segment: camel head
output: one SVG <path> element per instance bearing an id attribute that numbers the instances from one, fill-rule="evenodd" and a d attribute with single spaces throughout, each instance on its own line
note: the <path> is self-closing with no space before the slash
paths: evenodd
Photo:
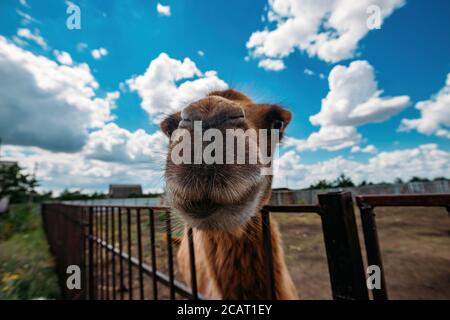
<path id="1" fill-rule="evenodd" d="M 258 156 L 263 148 L 269 157 L 291 119 L 291 113 L 278 105 L 266 104 L 257 104 L 243 94 L 234 90 L 213 91 L 205 97 L 187 106 L 180 112 L 175 113 L 163 120 L 160 126 L 163 132 L 170 137 L 165 174 L 167 199 L 172 207 L 190 226 L 205 230 L 217 230 L 232 231 L 244 226 L 249 220 L 270 198 L 271 192 L 272 176 L 265 173 L 268 165 Z M 279 138 L 272 139 L 276 133 Z M 258 158 L 255 162 L 255 151 Z"/>

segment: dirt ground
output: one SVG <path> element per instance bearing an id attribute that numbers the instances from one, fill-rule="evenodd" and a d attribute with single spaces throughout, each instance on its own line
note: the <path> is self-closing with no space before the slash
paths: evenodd
<path id="1" fill-rule="evenodd" d="M 375 210 L 389 299 L 450 299 L 450 218 L 445 209 L 435 208 L 376 208 Z M 275 218 L 280 224 L 287 264 L 298 290 L 301 299 L 331 299 L 331 291 L 324 244 L 319 217 L 312 215 L 274 214 Z M 365 251 L 363 236 L 361 232 L 359 236 L 361 246 Z M 355 210 L 359 226 L 359 211 Z"/>
<path id="2" fill-rule="evenodd" d="M 445 209 L 435 208 L 377 208 L 375 211 L 389 297 L 391 299 L 450 299 L 450 219 Z M 331 299 L 331 291 L 320 219 L 316 214 L 306 214 L 276 213 L 271 216 L 279 222 L 287 264 L 301 299 Z M 167 274 L 168 268 L 167 240 L 164 214 L 156 214 L 156 241 L 157 269 Z M 143 262 L 151 266 L 148 214 L 142 211 L 142 242 Z M 133 299 L 139 298 L 139 277 L 138 268 L 132 267 Z M 152 278 L 144 274 L 144 299 L 152 299 Z M 124 298 L 128 299 L 128 264 L 124 261 L 123 266 L 124 287 L 123 285 Z M 169 291 L 164 285 L 158 284 L 158 295 L 160 299 L 169 299 Z M 176 219 L 171 222 L 174 235 L 181 235 L 182 223 Z M 137 235 L 134 227 L 132 231 L 132 255 L 137 257 Z M 123 250 L 127 251 L 125 216 L 123 216 Z M 176 262 L 176 246 L 174 249 L 175 278 L 179 280 L 179 273 Z M 102 284 L 97 285 L 109 291 L 112 298 L 112 286 L 106 286 L 106 278 Z M 119 260 L 116 258 L 116 283 L 119 284 Z M 132 212 L 132 226 L 136 226 L 135 212 Z M 359 239 L 364 252 L 364 240 L 361 232 Z M 116 232 L 116 247 L 118 247 L 118 233 Z M 359 225 L 359 211 L 355 210 Z M 111 284 L 112 273 L 108 270 L 110 277 L 109 284 Z M 115 291 L 119 298 L 120 289 Z"/>

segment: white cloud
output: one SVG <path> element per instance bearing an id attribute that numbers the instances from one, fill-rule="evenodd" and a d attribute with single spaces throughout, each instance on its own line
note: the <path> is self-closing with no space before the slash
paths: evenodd
<path id="1" fill-rule="evenodd" d="M 354 153 L 360 153 L 358 152 L 365 153 L 373 153 L 371 154 L 377 153 L 378 150 L 377 149 L 374 145 L 367 145 L 366 147 L 354 146 L 352 147 L 351 152 Z"/>
<path id="2" fill-rule="evenodd" d="M 52 150 L 75 151 L 82 148 L 88 137 L 88 130 L 101 127 L 108 121 L 112 120 L 111 109 L 115 107 L 115 100 L 119 97 L 117 92 L 109 93 L 104 97 L 98 97 L 96 93 L 98 85 L 87 64 L 80 64 L 73 66 L 61 65 L 43 56 L 36 55 L 17 46 L 0 36 L 0 135 L 5 143 L 29 146 L 36 146 Z"/>
<path id="3" fill-rule="evenodd" d="M 382 90 L 378 90 L 378 85 L 375 79 L 373 67 L 366 61 L 353 61 L 348 67 L 340 65 L 335 66 L 331 71 L 328 78 L 329 90 L 327 96 L 323 99 L 320 112 L 310 117 L 310 123 L 321 126 L 319 131 L 312 134 L 305 140 L 300 140 L 296 145 L 297 150 L 311 149 L 316 150 L 321 148 L 333 151 L 353 146 L 361 142 L 362 138 L 355 128 L 368 123 L 383 122 L 401 111 L 410 104 L 409 96 L 382 97 Z"/>
<path id="4" fill-rule="evenodd" d="M 199 50 L 198 49 L 197 54 L 200 56 L 204 56 L 205 53 L 203 52 L 205 51 Z"/>
<path id="5" fill-rule="evenodd" d="M 431 179 L 440 176 L 447 176 L 450 171 L 450 152 L 439 149 L 436 144 L 426 144 L 414 148 L 382 152 L 363 162 L 346 159 L 340 156 L 313 164 L 303 164 L 300 156 L 293 150 L 285 152 L 278 160 L 280 165 L 275 169 L 274 187 L 286 186 L 287 180 L 290 188 L 303 188 L 322 179 L 333 180 L 341 173 L 348 175 L 357 183 L 364 180 L 375 182 L 391 182 L 397 177 L 407 180 L 414 176 L 426 177 Z M 161 190 L 163 185 L 163 178 L 164 166 L 162 162 L 132 162 L 102 161 L 88 157 L 82 152 L 73 154 L 52 152 L 33 147 L 7 146 L 3 148 L 3 159 L 15 159 L 31 173 L 35 163 L 39 164 L 38 178 L 42 185 L 41 189 L 52 189 L 61 191 L 65 188 L 76 189 L 82 188 L 86 191 L 106 191 L 108 183 L 140 183 L 147 190 Z M 407 160 L 409 165 L 404 165 Z"/>
<path id="6" fill-rule="evenodd" d="M 353 146 L 360 143 L 362 141 L 362 137 L 354 127 L 348 126 L 344 127 L 332 126 L 327 126 L 325 127 L 321 127 L 319 131 L 311 134 L 306 140 L 302 140 L 290 137 L 286 137 L 284 144 L 287 147 L 293 147 L 299 151 L 324 149 L 330 151 L 335 151 Z"/>
<path id="7" fill-rule="evenodd" d="M 68 52 L 56 50 L 54 50 L 54 54 L 59 63 L 66 65 L 72 65 L 73 63 L 72 57 L 71 56 Z"/>
<path id="8" fill-rule="evenodd" d="M 419 110 L 421 114 L 420 118 L 414 119 L 403 119 L 401 124 L 400 131 L 408 131 L 415 129 L 421 133 L 429 135 L 433 134 L 442 137 L 450 139 L 450 129 L 449 131 L 450 123 L 450 72 L 447 76 L 446 84 L 439 92 L 428 100 L 418 102 L 415 107 Z"/>
<path id="9" fill-rule="evenodd" d="M 307 68 L 304 69 L 304 74 L 311 76 L 314 76 L 315 74 L 313 71 Z"/>
<path id="10" fill-rule="evenodd" d="M 98 60 L 107 55 L 108 54 L 108 50 L 104 48 L 100 48 L 96 49 L 93 49 L 91 52 L 92 57 L 97 60 Z"/>
<path id="11" fill-rule="evenodd" d="M 290 188 L 303 188 L 307 187 L 311 184 L 323 179 L 332 180 L 336 179 L 339 174 L 344 173 L 352 178 L 354 182 L 359 183 L 364 180 L 375 182 L 391 182 L 397 177 L 407 180 L 414 176 L 418 176 L 432 179 L 439 176 L 448 176 L 450 171 L 450 152 L 439 149 L 436 144 L 425 144 L 415 148 L 381 152 L 371 158 L 366 162 L 361 162 L 346 159 L 340 156 L 313 164 L 303 164 L 300 157 L 295 151 L 291 150 L 283 154 L 279 159 L 279 165 L 275 173 L 274 187 L 286 186 L 286 182 L 288 179 Z M 406 160 L 408 165 L 404 164 Z"/>
<path id="12" fill-rule="evenodd" d="M 17 9 L 16 11 L 18 15 L 22 18 L 21 23 L 25 25 L 27 25 L 33 22 L 40 22 L 34 18 L 29 14 L 21 10 Z"/>
<path id="13" fill-rule="evenodd" d="M 95 159 L 109 162 L 132 163 L 155 163 L 161 166 L 164 161 L 167 150 L 167 146 L 168 138 L 159 130 L 152 134 L 146 133 L 143 129 L 139 129 L 134 132 L 121 128 L 114 123 L 109 123 L 100 130 L 92 132 L 84 149 L 87 158 Z"/>
<path id="14" fill-rule="evenodd" d="M 284 69 L 285 69 L 285 65 L 283 61 L 279 59 L 264 59 L 260 61 L 259 60 L 258 66 L 266 70 L 271 71 L 280 71 Z"/>
<path id="15" fill-rule="evenodd" d="M 304 72 L 305 75 L 312 76 L 317 76 L 321 79 L 324 79 L 325 77 L 326 76 L 322 73 L 317 73 L 314 71 L 308 68 L 305 68 L 303 72 Z"/>
<path id="16" fill-rule="evenodd" d="M 94 159 L 88 158 L 81 152 L 77 153 L 71 153 L 53 152 L 33 147 L 23 147 L 6 145 L 3 149 L 3 158 L 18 161 L 20 165 L 26 168 L 28 172 L 32 172 L 34 165 L 39 163 L 39 169 L 37 175 L 38 181 L 41 183 L 40 190 L 53 190 L 58 193 L 67 188 L 73 190 L 81 189 L 85 192 L 102 191 L 106 193 L 109 183 L 131 183 L 142 184 L 145 191 L 162 191 L 163 181 L 163 164 L 147 163 L 129 163 L 107 162 Z"/>
<path id="17" fill-rule="evenodd" d="M 378 181 L 384 180 L 391 181 L 393 175 L 399 176 L 406 180 L 414 176 L 418 176 L 422 177 L 431 178 L 439 176 L 448 176 L 450 169 L 450 152 L 439 149 L 438 144 L 424 144 L 415 148 L 381 152 L 369 160 L 367 164 L 359 169 L 360 174 L 366 174 L 369 178 L 371 174 L 377 177 Z M 407 160 L 407 165 L 404 164 Z"/>
<path id="18" fill-rule="evenodd" d="M 168 5 L 162 5 L 161 3 L 157 3 L 156 9 L 159 14 L 159 15 L 164 16 L 171 16 L 171 7 Z"/>
<path id="19" fill-rule="evenodd" d="M 25 39 L 30 40 L 34 42 L 39 45 L 42 49 L 47 50 L 48 46 L 45 40 L 40 34 L 39 30 L 35 29 L 33 33 L 30 29 L 24 28 L 19 28 L 17 31 L 17 36 L 18 36 Z"/>
<path id="20" fill-rule="evenodd" d="M 142 99 L 141 104 L 142 107 L 152 118 L 153 123 L 159 121 L 159 116 L 180 110 L 188 104 L 205 96 L 208 92 L 227 88 L 227 84 L 217 76 L 216 71 L 208 71 L 204 73 L 200 71 L 192 60 L 186 58 L 182 61 L 170 58 L 166 53 L 161 53 L 158 57 L 152 60 L 144 74 L 128 79 L 127 83 L 131 91 L 136 91 Z"/>
<path id="21" fill-rule="evenodd" d="M 77 51 L 82 52 L 89 47 L 88 46 L 86 43 L 82 42 L 80 42 L 79 44 L 78 42 L 76 49 L 77 47 Z"/>
<path id="22" fill-rule="evenodd" d="M 20 4 L 25 7 L 30 8 L 29 4 L 28 4 L 27 0 L 19 0 Z"/>
<path id="23" fill-rule="evenodd" d="M 26 41 L 19 37 L 15 35 L 13 36 L 12 37 L 12 41 L 19 46 L 24 47 L 28 45 L 28 43 Z"/>
<path id="24" fill-rule="evenodd" d="M 128 92 L 127 91 L 127 87 L 125 82 L 123 81 L 122 80 L 119 84 L 119 90 L 124 93 Z"/>
<path id="25" fill-rule="evenodd" d="M 378 89 L 378 85 L 375 79 L 373 67 L 366 61 L 353 61 L 348 67 L 340 65 L 335 66 L 330 73 L 328 78 L 329 86 L 329 91 L 326 98 L 322 100 L 322 104 L 321 111 L 317 114 L 310 117 L 311 123 L 315 125 L 330 126 L 328 125 L 347 126 L 359 126 L 367 123 L 382 122 L 388 119 L 402 110 L 411 103 L 408 96 L 385 97 L 380 97 L 383 91 Z"/>
<path id="26" fill-rule="evenodd" d="M 268 0 L 269 9 L 267 15 L 268 26 L 264 30 L 253 32 L 246 45 L 251 52 L 252 56 L 260 58 L 283 58 L 291 54 L 296 49 L 305 52 L 310 56 L 315 56 L 327 62 L 336 62 L 353 57 L 357 48 L 359 41 L 365 37 L 369 31 L 366 23 L 370 15 L 366 12 L 369 5 L 377 5 L 381 11 L 381 23 L 395 10 L 404 4 L 404 0 L 345 0 L 316 1 L 304 0 Z M 268 27 L 275 24 L 275 28 Z"/>

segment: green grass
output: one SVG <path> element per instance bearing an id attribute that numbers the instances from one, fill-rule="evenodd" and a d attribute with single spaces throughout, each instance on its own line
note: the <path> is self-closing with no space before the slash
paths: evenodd
<path id="1" fill-rule="evenodd" d="M 54 265 L 42 227 L 42 222 L 36 206 L 31 208 L 24 205 L 17 205 L 12 207 L 8 215 L 0 218 L 0 299 L 34 299 L 38 298 L 53 299 L 59 298 L 60 294 L 56 275 L 54 271 Z"/>
<path id="2" fill-rule="evenodd" d="M 41 224 L 39 217 L 38 210 L 37 206 L 31 206 L 23 204 L 11 206 L 10 211 L 6 214 L 0 216 L 0 241 L 4 241 L 7 240 L 17 233 L 21 233 L 39 228 Z"/>

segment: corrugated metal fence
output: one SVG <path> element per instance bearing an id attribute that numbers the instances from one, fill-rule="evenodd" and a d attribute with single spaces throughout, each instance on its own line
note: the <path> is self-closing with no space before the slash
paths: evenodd
<path id="1" fill-rule="evenodd" d="M 317 203 L 319 194 L 325 194 L 331 192 L 350 192 L 355 198 L 357 195 L 382 194 L 396 195 L 405 194 L 439 194 L 450 193 L 450 180 L 438 180 L 440 181 L 418 182 L 412 182 L 401 184 L 385 184 L 369 185 L 358 187 L 317 190 L 273 190 L 271 201 L 270 200 L 271 205 L 303 204 Z"/>

